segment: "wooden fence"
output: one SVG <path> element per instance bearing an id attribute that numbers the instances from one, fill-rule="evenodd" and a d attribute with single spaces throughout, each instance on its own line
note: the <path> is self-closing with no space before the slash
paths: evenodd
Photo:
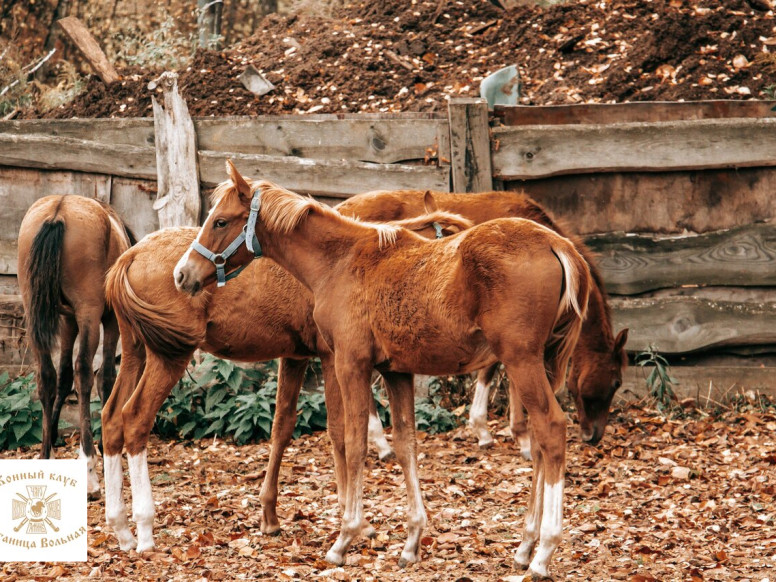
<path id="1" fill-rule="evenodd" d="M 736 387 L 760 388 L 776 394 L 776 361 L 770 354 L 776 351 L 776 232 L 770 222 L 776 215 L 776 116 L 773 102 L 654 103 L 544 107 L 498 107 L 490 114 L 480 100 L 452 100 L 446 113 L 195 119 L 200 180 L 205 190 L 224 179 L 224 159 L 234 158 L 245 175 L 264 177 L 332 202 L 364 190 L 402 188 L 481 191 L 496 187 L 523 189 L 579 233 L 600 256 L 600 265 L 611 296 L 615 327 L 631 327 L 628 349 L 635 354 L 652 345 L 675 360 L 674 372 L 687 394 L 719 399 Z M 156 230 L 156 168 L 153 119 L 0 121 L 0 295 L 0 365 L 19 365 L 23 357 L 20 311 L 15 285 L 16 259 L 15 239 L 22 216 L 34 199 L 53 193 L 83 194 L 110 202 L 140 235 Z M 639 369 L 629 371 L 628 385 L 644 387 Z"/>

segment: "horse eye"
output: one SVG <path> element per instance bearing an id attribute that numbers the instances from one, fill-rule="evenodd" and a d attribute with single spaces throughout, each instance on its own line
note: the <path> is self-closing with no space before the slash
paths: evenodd
<path id="1" fill-rule="evenodd" d="M 223 219 L 216 219 L 214 222 L 214 227 L 217 228 L 223 228 L 227 226 L 227 221 Z"/>

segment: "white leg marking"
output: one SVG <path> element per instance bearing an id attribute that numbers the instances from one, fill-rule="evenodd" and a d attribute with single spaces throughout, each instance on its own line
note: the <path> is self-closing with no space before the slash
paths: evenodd
<path id="1" fill-rule="evenodd" d="M 128 551 L 136 547 L 137 543 L 129 527 L 122 491 L 123 487 L 123 472 L 121 455 L 106 455 L 103 460 L 105 483 L 105 506 L 106 522 L 113 530 L 118 539 L 121 550 Z"/>
<path id="2" fill-rule="evenodd" d="M 400 565 L 403 565 L 402 561 L 406 563 L 412 563 L 420 561 L 420 539 L 423 531 L 427 523 L 427 517 L 422 500 L 422 494 L 419 481 L 414 451 L 408 462 L 407 479 L 406 485 L 408 492 L 408 535 L 406 543 L 401 555 Z"/>
<path id="3" fill-rule="evenodd" d="M 386 438 L 381 421 L 377 415 L 370 414 L 368 425 L 368 436 L 369 440 L 375 447 L 377 449 L 380 460 L 384 460 L 393 455 L 393 451 Z"/>
<path id="4" fill-rule="evenodd" d="M 527 431 L 516 436 L 519 444 L 521 453 L 524 459 L 528 460 L 532 460 L 531 445 L 531 438 L 530 433 Z"/>
<path id="5" fill-rule="evenodd" d="M 548 577 L 549 563 L 553 553 L 559 544 L 562 536 L 562 522 L 564 487 L 563 479 L 551 485 L 545 483 L 544 490 L 544 507 L 541 522 L 539 545 L 535 556 L 530 565 L 530 570 L 541 577 Z"/>
<path id="6" fill-rule="evenodd" d="M 484 384 L 478 380 L 475 391 L 470 410 L 469 424 L 471 429 L 478 439 L 478 443 L 480 447 L 487 447 L 493 444 L 493 439 L 487 427 L 487 409 L 489 397 L 489 384 Z"/>
<path id="7" fill-rule="evenodd" d="M 87 459 L 87 493 L 91 496 L 95 496 L 99 497 L 100 491 L 100 484 L 96 469 L 96 458 L 86 456 L 82 448 L 79 446 L 79 459 Z"/>
<path id="8" fill-rule="evenodd" d="M 524 568 L 528 566 L 534 548 L 539 538 L 539 531 L 542 520 L 544 487 L 544 472 L 543 467 L 538 466 L 534 462 L 534 477 L 531 492 L 532 498 L 525 516 L 525 523 L 521 543 L 515 554 L 515 561 L 518 566 Z"/>
<path id="9" fill-rule="evenodd" d="M 141 453 L 134 455 L 128 455 L 128 464 L 132 494 L 133 518 L 137 525 L 138 545 L 136 549 L 140 552 L 154 548 L 153 535 L 154 506 L 147 462 L 147 450 L 143 449 Z"/>

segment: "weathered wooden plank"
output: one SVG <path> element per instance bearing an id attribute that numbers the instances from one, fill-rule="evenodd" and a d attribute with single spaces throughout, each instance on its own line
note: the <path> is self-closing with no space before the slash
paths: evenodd
<path id="1" fill-rule="evenodd" d="M 776 168 L 742 168 L 735 170 L 711 170 L 650 173 L 643 172 L 569 175 L 532 180 L 507 182 L 506 188 L 524 191 L 559 218 L 568 221 L 570 231 L 580 234 L 602 233 L 615 231 L 660 233 L 705 232 L 725 229 L 772 220 L 776 215 Z"/>
<path id="2" fill-rule="evenodd" d="M 22 219 L 28 209 L 37 199 L 50 195 L 78 195 L 105 200 L 109 199 L 110 187 L 110 176 L 73 172 L 49 171 L 39 171 L 28 169 L 0 167 L 0 238 L 0 242 L 15 242 Z M 16 274 L 16 252 L 14 247 L 13 251 L 0 249 L 0 273 L 6 272 Z"/>
<path id="3" fill-rule="evenodd" d="M 153 208 L 153 203 L 156 198 L 156 183 L 151 181 L 126 178 L 113 178 L 111 188 L 111 205 L 117 212 L 134 233 L 138 240 L 149 233 L 159 229 L 159 219 L 158 214 Z"/>
<path id="4" fill-rule="evenodd" d="M 453 189 L 457 192 L 480 192 L 492 190 L 492 175 L 487 101 L 483 99 L 461 98 L 452 98 L 448 104 L 448 113 L 450 133 L 451 167 Z"/>
<path id="5" fill-rule="evenodd" d="M 347 159 L 380 163 L 391 163 L 435 157 L 449 164 L 450 155 L 448 121 L 437 114 L 415 113 L 391 116 L 367 114 L 342 116 L 332 115 L 195 118 L 194 123 L 200 149 L 206 150 L 321 159 Z M 125 119 L 83 119 L 0 121 L 0 134 L 57 136 L 117 145 L 154 146 L 153 118 L 129 118 Z"/>
<path id="6" fill-rule="evenodd" d="M 18 272 L 18 261 L 17 257 L 18 253 L 18 247 L 16 237 L 12 240 L 0 240 L 0 275 L 16 275 Z M 18 233 L 18 224 L 15 232 Z"/>
<path id="7" fill-rule="evenodd" d="M 753 100 L 743 101 L 721 100 L 694 102 L 643 102 L 608 104 L 591 104 L 540 106 L 496 106 L 493 113 L 506 125 L 597 124 L 691 120 L 720 118 L 747 118 L 776 117 L 776 101 L 763 101 Z"/>
<path id="8" fill-rule="evenodd" d="M 203 150 L 321 159 L 343 159 L 382 163 L 393 163 L 411 160 L 422 160 L 428 156 L 449 160 L 450 152 L 447 120 L 420 117 L 389 119 L 359 118 L 338 119 L 332 116 L 321 119 L 314 116 L 287 116 L 283 118 L 272 117 L 213 119 L 195 119 L 199 147 Z"/>
<path id="9" fill-rule="evenodd" d="M 120 176 L 156 179 L 156 165 L 154 148 L 117 144 L 109 144 L 66 137 L 54 137 L 37 134 L 32 135 L 14 134 L 0 134 L 0 165 L 55 170 L 71 170 L 100 173 Z"/>
<path id="10" fill-rule="evenodd" d="M 628 123 L 600 125 L 527 126 L 492 128 L 492 138 L 499 145 L 493 149 L 493 176 L 501 180 L 532 178 L 574 173 L 679 170 L 713 168 L 776 166 L 776 118 L 744 119 L 718 119 L 645 123 Z"/>
<path id="11" fill-rule="evenodd" d="M 755 390 L 771 397 L 776 397 L 776 366 L 710 366 L 704 365 L 678 366 L 670 366 L 671 376 L 679 382 L 673 387 L 678 399 L 694 398 L 700 407 L 714 406 L 718 403 L 726 403 L 735 396 L 745 390 Z M 623 378 L 623 385 L 615 398 L 615 405 L 649 395 L 645 379 L 651 369 L 633 366 L 626 369 Z"/>
<path id="12" fill-rule="evenodd" d="M 90 118 L 88 119 L 44 119 L 0 121 L 0 134 L 27 135 L 36 135 L 55 137 L 65 137 L 110 144 L 154 147 L 154 130 L 152 118 Z"/>
<path id="13" fill-rule="evenodd" d="M 585 242 L 598 256 L 598 262 L 609 293 L 634 294 L 656 289 L 689 285 L 776 286 L 776 226 L 759 224 L 700 235 L 657 239 L 653 236 L 634 235 L 619 233 L 586 237 Z"/>
<path id="14" fill-rule="evenodd" d="M 685 296 L 650 298 L 626 299 L 611 297 L 610 301 L 615 329 L 630 328 L 627 350 L 638 352 L 647 349 L 651 343 L 663 354 L 685 354 L 711 348 L 768 344 L 776 344 L 776 302 L 739 302 L 717 301 L 700 297 Z"/>
<path id="15" fill-rule="evenodd" d="M 358 193 L 374 189 L 399 189 L 408 188 L 450 191 L 449 168 L 444 167 L 394 164 L 382 165 L 363 162 L 355 162 L 241 154 L 229 154 L 220 152 L 200 151 L 199 161 L 200 179 L 203 184 L 212 186 L 226 180 L 225 161 L 231 158 L 245 177 L 267 179 L 290 189 L 303 193 L 320 194 L 343 198 Z"/>

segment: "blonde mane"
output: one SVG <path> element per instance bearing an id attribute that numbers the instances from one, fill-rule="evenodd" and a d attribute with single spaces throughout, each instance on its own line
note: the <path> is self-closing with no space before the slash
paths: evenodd
<path id="1" fill-rule="evenodd" d="M 253 193 L 260 189 L 261 197 L 260 218 L 268 230 L 283 233 L 288 233 L 295 229 L 309 213 L 314 212 L 334 218 L 345 223 L 355 224 L 376 231 L 378 238 L 378 244 L 381 249 L 395 243 L 399 227 L 388 224 L 381 224 L 365 222 L 347 217 L 311 197 L 306 197 L 265 180 L 253 181 L 246 179 Z M 237 195 L 237 189 L 231 180 L 227 180 L 216 187 L 211 196 L 211 204 L 216 205 L 225 197 L 231 195 Z"/>

